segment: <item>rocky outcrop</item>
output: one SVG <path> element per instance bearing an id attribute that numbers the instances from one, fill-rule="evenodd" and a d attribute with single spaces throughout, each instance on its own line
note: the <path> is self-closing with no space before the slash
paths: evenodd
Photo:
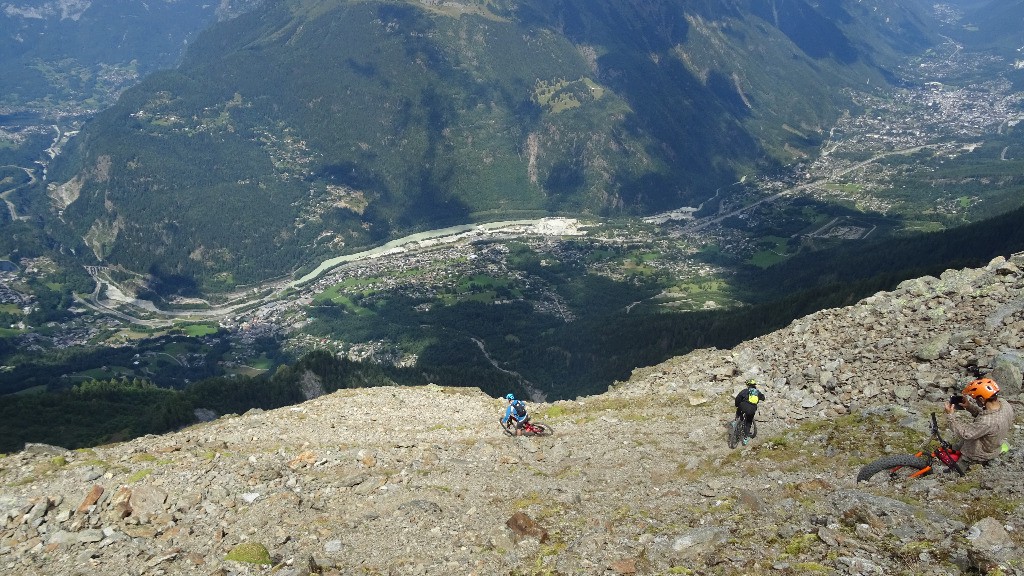
<path id="1" fill-rule="evenodd" d="M 553 437 L 509 438 L 497 426 L 502 404 L 477 390 L 433 386 L 338 391 L 289 408 L 222 418 L 170 434 L 76 451 L 38 444 L 0 459 L 0 562 L 5 574 L 281 574 L 748 574 L 752 573 L 925 574 L 1024 573 L 1020 552 L 1024 530 L 1024 461 L 1016 449 L 991 468 L 972 469 L 965 478 L 943 473 L 906 483 L 854 482 L 859 466 L 879 455 L 909 451 L 927 434 L 927 415 L 978 371 L 996 377 L 1020 413 L 1020 359 L 1024 351 L 1024 279 L 1020 258 L 994 260 L 988 267 L 910 281 L 846 308 L 817 312 L 783 329 L 730 350 L 701 350 L 634 373 L 631 379 L 598 396 L 531 406 L 533 417 L 554 427 Z M 735 391 L 750 377 L 760 381 L 768 396 L 759 413 L 759 436 L 746 448 L 729 450 L 723 438 Z M 1024 446 L 1024 433 L 1018 425 L 1011 443 Z"/>

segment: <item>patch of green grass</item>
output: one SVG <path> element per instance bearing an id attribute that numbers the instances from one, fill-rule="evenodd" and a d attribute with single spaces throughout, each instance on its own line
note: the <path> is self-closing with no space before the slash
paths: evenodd
<path id="1" fill-rule="evenodd" d="M 558 576 L 559 572 L 550 568 L 545 567 L 549 559 L 557 556 L 567 548 L 567 544 L 558 537 L 549 533 L 549 541 L 541 545 L 534 563 L 531 574 Z"/>
<path id="2" fill-rule="evenodd" d="M 262 355 L 256 358 L 248 360 L 248 365 L 253 368 L 257 370 L 264 371 L 269 370 L 273 365 L 273 361 L 265 356 L 267 355 Z"/>
<path id="3" fill-rule="evenodd" d="M 964 509 L 964 520 L 968 525 L 973 524 L 985 518 L 991 517 L 1001 522 L 1005 522 L 1008 516 L 1022 503 L 1022 499 L 1008 498 L 1004 496 L 995 495 L 991 495 L 975 499 L 968 507 Z"/>
<path id="4" fill-rule="evenodd" d="M 913 233 L 915 234 L 924 233 L 941 232 L 947 228 L 942 223 L 931 221 L 906 221 L 903 226 L 902 231 L 906 233 Z"/>
<path id="5" fill-rule="evenodd" d="M 33 472 L 38 475 L 42 475 L 49 474 L 66 466 L 68 463 L 65 457 L 61 456 L 56 456 L 36 465 Z"/>
<path id="6" fill-rule="evenodd" d="M 214 334 L 218 331 L 218 327 L 214 324 L 190 324 L 182 328 L 188 337 L 199 337 Z"/>
<path id="7" fill-rule="evenodd" d="M 544 408 L 539 415 L 540 419 L 554 419 L 566 417 L 571 414 L 573 410 L 563 405 L 552 405 Z"/>
<path id="8" fill-rule="evenodd" d="M 785 544 L 784 549 L 785 554 L 792 556 L 800 555 L 809 551 L 811 547 L 818 539 L 817 534 L 799 534 L 794 536 Z"/>
<path id="9" fill-rule="evenodd" d="M 765 269 L 786 259 L 787 255 L 769 250 L 767 251 L 761 251 L 756 253 L 749 259 L 749 263 L 762 269 Z"/>
<path id="10" fill-rule="evenodd" d="M 90 458 L 92 459 L 85 460 L 77 464 L 78 466 L 83 467 L 94 467 L 98 468 L 107 469 L 111 467 L 110 463 L 104 460 L 97 458 Z"/>
<path id="11" fill-rule="evenodd" d="M 920 426 L 909 428 L 901 423 L 906 417 L 906 413 L 898 410 L 885 414 L 878 414 L 865 418 L 859 415 L 846 415 L 829 419 L 808 421 L 777 436 L 771 438 L 768 443 L 773 449 L 771 458 L 777 462 L 791 461 L 803 467 L 820 465 L 832 469 L 846 465 L 860 465 L 887 454 L 914 453 L 919 449 L 929 433 L 927 423 L 922 419 Z M 825 456 L 830 452 L 835 456 Z"/>
<path id="12" fill-rule="evenodd" d="M 312 305 L 323 305 L 329 302 L 357 315 L 372 315 L 374 311 L 356 304 L 356 299 L 371 295 L 375 292 L 369 287 L 377 280 L 372 278 L 358 279 L 348 279 L 340 284 L 330 287 L 314 297 Z"/>
<path id="13" fill-rule="evenodd" d="M 788 239 L 777 236 L 767 236 L 758 239 L 757 245 L 760 250 L 753 255 L 748 261 L 751 264 L 764 269 L 785 259 L 789 256 L 788 251 Z"/>
<path id="14" fill-rule="evenodd" d="M 154 473 L 152 469 L 142 469 L 129 476 L 126 482 L 130 484 L 138 482 Z"/>

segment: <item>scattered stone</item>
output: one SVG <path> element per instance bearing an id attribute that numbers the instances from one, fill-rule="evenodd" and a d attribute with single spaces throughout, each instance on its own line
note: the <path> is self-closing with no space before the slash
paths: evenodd
<path id="1" fill-rule="evenodd" d="M 974 568 L 984 574 L 989 574 L 996 570 L 1005 571 L 1009 569 L 1010 561 L 1019 558 L 1019 552 L 1010 535 L 1002 524 L 993 518 L 987 516 L 970 527 L 965 536 L 969 543 L 968 556 Z"/>
<path id="2" fill-rule="evenodd" d="M 506 525 L 517 535 L 523 537 L 531 537 L 536 538 L 542 543 L 547 542 L 549 537 L 548 532 L 531 518 L 522 512 L 516 512 L 506 521 Z"/>
<path id="3" fill-rule="evenodd" d="M 618 574 L 635 574 L 638 572 L 636 559 L 624 559 L 611 562 L 609 568 Z"/>

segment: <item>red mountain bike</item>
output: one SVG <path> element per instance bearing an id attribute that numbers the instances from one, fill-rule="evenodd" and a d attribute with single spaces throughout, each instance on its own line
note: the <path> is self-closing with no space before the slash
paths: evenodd
<path id="1" fill-rule="evenodd" d="M 921 451 L 914 454 L 905 454 L 893 455 L 880 458 L 862 467 L 857 476 L 857 482 L 869 480 L 879 472 L 887 471 L 890 479 L 911 478 L 918 478 L 931 472 L 936 461 L 943 464 L 951 471 L 964 477 L 965 473 L 959 463 L 961 452 L 941 437 L 934 411 L 931 415 L 931 434 Z M 929 450 L 929 446 L 933 440 L 939 444 Z"/>
<path id="2" fill-rule="evenodd" d="M 539 423 L 535 423 L 527 421 L 522 424 L 522 435 L 527 436 L 550 436 L 553 432 L 551 427 L 545 424 Z M 516 428 L 514 423 L 510 420 L 506 426 L 499 418 L 499 424 L 506 435 L 511 436 L 516 436 Z"/>

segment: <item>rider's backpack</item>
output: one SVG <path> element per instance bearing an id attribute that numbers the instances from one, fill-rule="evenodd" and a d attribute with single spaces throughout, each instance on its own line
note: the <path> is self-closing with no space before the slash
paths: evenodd
<path id="1" fill-rule="evenodd" d="M 759 401 L 759 392 L 755 389 L 750 390 L 748 395 L 747 400 L 750 404 L 754 404 L 756 405 Z"/>
<path id="2" fill-rule="evenodd" d="M 512 403 L 513 409 L 517 417 L 522 417 L 526 415 L 527 411 L 525 405 L 522 401 L 517 400 Z"/>

